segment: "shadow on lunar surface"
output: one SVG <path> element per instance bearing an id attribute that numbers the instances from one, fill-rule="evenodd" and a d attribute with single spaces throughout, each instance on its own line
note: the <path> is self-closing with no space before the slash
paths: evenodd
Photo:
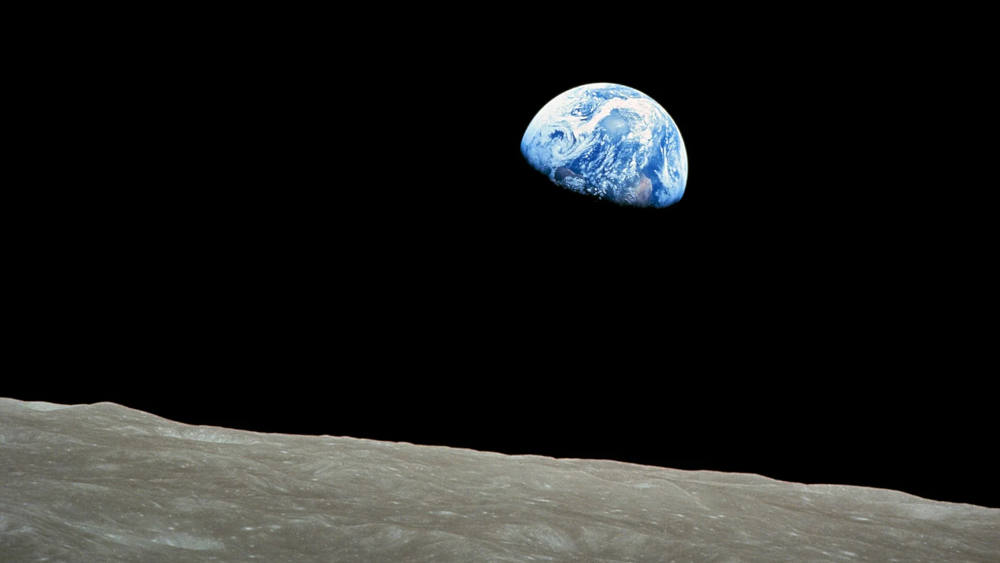
<path id="1" fill-rule="evenodd" d="M 0 552 L 15 561 L 43 555 L 59 559 L 173 561 L 212 558 L 231 560 L 396 560 L 420 558 L 451 561 L 557 559 L 574 560 L 650 560 L 672 555 L 698 561 L 737 556 L 750 560 L 825 559 L 985 560 L 998 549 L 995 531 L 1000 510 L 930 501 L 890 490 L 781 482 L 756 475 L 703 471 L 691 472 L 596 460 L 560 460 L 539 456 L 510 457 L 487 452 L 327 436 L 300 436 L 185 425 L 110 403 L 70 406 L 0 399 L 0 465 L 6 478 L 0 482 Z"/>

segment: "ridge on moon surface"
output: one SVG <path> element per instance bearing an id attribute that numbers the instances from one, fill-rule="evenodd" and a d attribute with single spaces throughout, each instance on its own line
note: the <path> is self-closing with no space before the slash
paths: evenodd
<path id="1" fill-rule="evenodd" d="M 1000 559 L 1000 510 L 924 499 L 896 491 L 852 486 L 795 484 L 749 474 L 678 470 L 608 461 L 507 455 L 452 448 L 339 437 L 272 434 L 183 424 L 112 403 L 73 406 L 0 399 L 0 560 L 161 561 L 395 560 L 488 561 L 572 560 L 603 561 L 687 560 L 766 561 L 786 560 L 983 561 Z"/>
<path id="2" fill-rule="evenodd" d="M 521 139 L 521 152 L 530 164 L 556 184 L 576 192 L 630 206 L 647 207 L 666 207 L 678 202 L 685 192 L 688 170 L 686 148 L 676 124 L 660 104 L 642 92 L 626 86 L 609 83 L 593 83 L 573 88 L 553 98 L 534 116 Z"/>

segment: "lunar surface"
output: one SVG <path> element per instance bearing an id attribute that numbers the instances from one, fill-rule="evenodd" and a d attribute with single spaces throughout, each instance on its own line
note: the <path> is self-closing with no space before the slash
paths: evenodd
<path id="1" fill-rule="evenodd" d="M 684 193 L 688 170 L 686 149 L 678 128 L 662 106 L 644 93 L 629 87 L 610 83 L 595 83 L 577 87 L 560 94 L 545 105 L 530 122 L 521 140 L 521 152 L 530 164 L 557 184 L 573 191 L 631 206 L 666 207 L 678 201 Z"/>
<path id="2" fill-rule="evenodd" d="M 553 459 L 337 437 L 270 434 L 182 424 L 112 403 L 72 406 L 0 398 L 0 561 L 721 561 L 1000 561 L 1000 510 L 926 500 L 896 491 L 847 486 L 794 484 L 754 475 L 665 469 L 609 461 Z"/>

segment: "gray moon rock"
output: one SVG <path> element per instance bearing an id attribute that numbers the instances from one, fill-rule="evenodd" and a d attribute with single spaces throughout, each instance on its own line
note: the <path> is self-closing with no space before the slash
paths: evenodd
<path id="1" fill-rule="evenodd" d="M 995 561 L 1000 560 L 1000 510 L 927 500 L 895 491 L 850 486 L 794 484 L 748 474 L 677 470 L 595 460 L 564 460 L 338 437 L 270 434 L 182 424 L 112 403 L 74 406 L 0 399 L 0 561 L 535 561 Z"/>

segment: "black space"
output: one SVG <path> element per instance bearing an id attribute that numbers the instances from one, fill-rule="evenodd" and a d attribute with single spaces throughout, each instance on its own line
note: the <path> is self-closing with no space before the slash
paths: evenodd
<path id="1" fill-rule="evenodd" d="M 606 458 L 680 468 L 752 472 L 786 480 L 888 487 L 935 499 L 999 506 L 992 383 L 996 374 L 995 286 L 987 273 L 995 256 L 983 158 L 958 80 L 963 73 L 939 49 L 941 38 L 904 19 L 804 13 L 785 21 L 757 11 L 663 27 L 608 17 L 605 31 L 576 32 L 493 14 L 399 13 L 390 16 L 219 14 L 161 24 L 154 17 L 34 49 L 40 58 L 25 65 L 23 118 L 32 124 L 22 143 L 31 172 L 16 180 L 26 201 L 13 208 L 6 275 L 16 283 L 0 395 L 60 402 L 113 401 L 185 422 L 267 431 L 342 435 L 558 456 Z M 551 184 L 522 160 L 519 138 L 538 108 L 565 89 L 595 81 L 619 82 L 648 93 L 671 113 L 686 140 L 691 172 L 683 201 L 668 209 L 628 209 L 578 196 Z"/>

